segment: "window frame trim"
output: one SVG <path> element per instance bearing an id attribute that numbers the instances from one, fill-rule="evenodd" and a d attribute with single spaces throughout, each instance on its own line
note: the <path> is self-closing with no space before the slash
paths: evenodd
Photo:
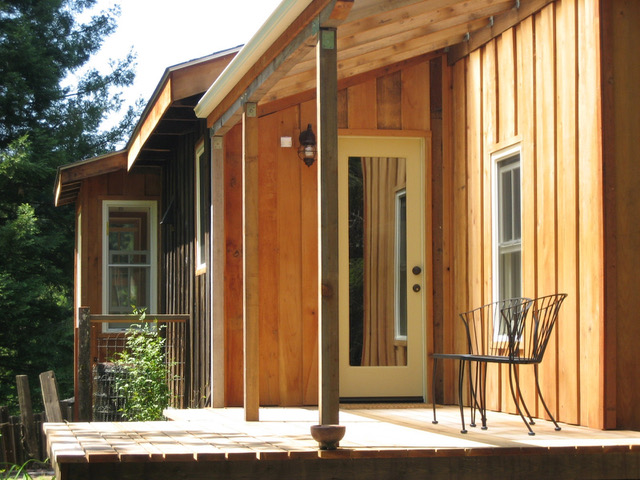
<path id="1" fill-rule="evenodd" d="M 499 163 L 510 160 L 517 155 L 519 159 L 520 181 L 520 206 L 521 228 L 523 224 L 523 204 L 523 177 L 522 173 L 523 169 L 523 151 L 521 143 L 519 142 L 494 151 L 490 154 L 492 177 L 491 202 L 492 226 L 492 238 L 491 242 L 492 258 L 492 295 L 493 301 L 501 301 L 500 294 L 500 229 L 499 206 L 500 202 L 499 193 Z M 523 284 L 523 269 L 521 264 L 521 274 L 520 283 L 522 296 Z M 519 244 L 522 255 L 522 230 Z"/>
<path id="2" fill-rule="evenodd" d="M 195 170 L 194 174 L 195 192 L 194 204 L 195 208 L 194 216 L 195 220 L 195 239 L 194 243 L 195 249 L 194 255 L 195 263 L 195 271 L 196 275 L 201 275 L 205 273 L 207 268 L 206 257 L 206 250 L 207 246 L 205 240 L 204 251 L 204 258 L 200 258 L 201 245 L 200 239 L 206 232 L 206 227 L 204 232 L 202 231 L 204 226 L 202 219 L 202 215 L 200 203 L 201 189 L 201 185 L 200 160 L 201 156 L 205 155 L 205 144 L 203 138 L 196 144 L 195 151 L 195 159 L 194 164 Z"/>
<path id="3" fill-rule="evenodd" d="M 150 292 L 149 305 L 146 313 L 157 314 L 158 297 L 158 202 L 154 200 L 117 200 L 111 199 L 102 201 L 102 286 L 101 290 L 102 306 L 102 312 L 108 315 L 109 293 L 109 244 L 108 240 L 109 214 L 110 208 L 115 207 L 122 207 L 130 209 L 148 209 L 149 220 L 149 237 L 150 275 L 149 281 L 150 283 Z M 115 333 L 123 331 L 119 328 L 109 328 L 109 323 L 103 323 L 103 333 Z"/>

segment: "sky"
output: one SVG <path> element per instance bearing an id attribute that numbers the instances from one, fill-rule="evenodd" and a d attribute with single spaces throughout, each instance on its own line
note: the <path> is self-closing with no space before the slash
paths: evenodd
<path id="1" fill-rule="evenodd" d="M 116 32 L 106 39 L 102 49 L 90 62 L 89 67 L 95 67 L 102 71 L 108 67 L 109 59 L 122 59 L 132 48 L 137 56 L 136 79 L 134 85 L 125 92 L 128 103 L 132 103 L 138 98 L 142 98 L 146 104 L 161 79 L 165 68 L 239 45 L 246 44 L 279 4 L 280 0 L 118 0 L 121 9 Z M 115 0 L 99 0 L 94 11 L 107 10 L 113 6 Z"/>

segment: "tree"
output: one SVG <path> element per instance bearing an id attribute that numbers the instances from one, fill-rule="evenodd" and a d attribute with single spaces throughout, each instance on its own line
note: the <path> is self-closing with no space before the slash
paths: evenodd
<path id="1" fill-rule="evenodd" d="M 123 109 L 122 90 L 134 80 L 134 57 L 132 53 L 118 62 L 112 62 L 110 72 L 102 73 L 92 67 L 78 75 L 116 27 L 117 7 L 94 16 L 84 23 L 76 21 L 80 14 L 94 6 L 97 0 L 0 0 L 0 253 L 0 369 L 0 404 L 15 405 L 15 374 L 27 374 L 34 380 L 41 371 L 55 369 L 63 397 L 71 393 L 73 382 L 72 298 L 73 279 L 74 213 L 72 208 L 55 208 L 53 204 L 53 187 L 57 166 L 112 151 L 118 142 L 127 137 L 134 124 L 139 108 L 128 108 L 118 126 L 105 130 L 100 128 L 107 115 Z"/>

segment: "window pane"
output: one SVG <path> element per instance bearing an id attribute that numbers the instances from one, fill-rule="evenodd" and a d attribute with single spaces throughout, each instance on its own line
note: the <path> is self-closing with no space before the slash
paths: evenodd
<path id="1" fill-rule="evenodd" d="M 519 250 L 506 253 L 502 253 L 500 256 L 500 277 L 501 281 L 500 290 L 500 298 L 504 299 L 518 297 L 521 295 L 520 290 L 521 268 L 521 254 Z"/>
<path id="2" fill-rule="evenodd" d="M 502 228 L 500 238 L 502 242 L 507 242 L 513 240 L 513 227 L 512 220 L 513 216 L 512 205 L 513 196 L 512 187 L 512 177 L 510 169 L 502 172 L 501 177 L 501 197 L 502 201 L 500 213 L 501 223 Z"/>
<path id="3" fill-rule="evenodd" d="M 109 313 L 118 314 L 126 314 L 131 313 L 133 305 L 139 308 L 149 306 L 149 285 L 148 281 L 149 273 L 149 267 L 110 267 L 109 272 L 110 287 L 109 304 Z"/>
<path id="4" fill-rule="evenodd" d="M 521 178 L 520 155 L 516 154 L 497 163 L 497 190 L 495 200 L 497 207 L 497 214 L 498 242 L 496 249 L 498 266 L 497 277 L 497 287 L 500 300 L 522 296 L 521 236 L 522 221 L 521 216 Z"/>
<path id="5" fill-rule="evenodd" d="M 520 167 L 518 167 L 513 169 L 513 186 L 512 190 L 513 194 L 513 199 L 512 203 L 513 207 L 513 240 L 521 239 L 521 194 L 520 171 Z"/>
<path id="6" fill-rule="evenodd" d="M 132 312 L 132 306 L 139 308 L 150 308 L 150 273 L 151 257 L 148 247 L 150 243 L 149 232 L 149 212 L 145 210 L 135 210 L 122 207 L 112 207 L 109 212 L 109 229 L 108 240 L 109 244 L 108 269 L 109 286 L 108 291 L 108 313 L 117 314 L 128 314 Z"/>

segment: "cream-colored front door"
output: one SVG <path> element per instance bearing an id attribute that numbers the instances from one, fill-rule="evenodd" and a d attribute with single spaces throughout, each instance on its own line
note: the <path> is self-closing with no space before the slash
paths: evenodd
<path id="1" fill-rule="evenodd" d="M 340 397 L 355 399 L 423 399 L 425 390 L 425 368 L 424 231 L 424 162 L 425 138 L 340 136 L 339 141 L 340 298 Z"/>

